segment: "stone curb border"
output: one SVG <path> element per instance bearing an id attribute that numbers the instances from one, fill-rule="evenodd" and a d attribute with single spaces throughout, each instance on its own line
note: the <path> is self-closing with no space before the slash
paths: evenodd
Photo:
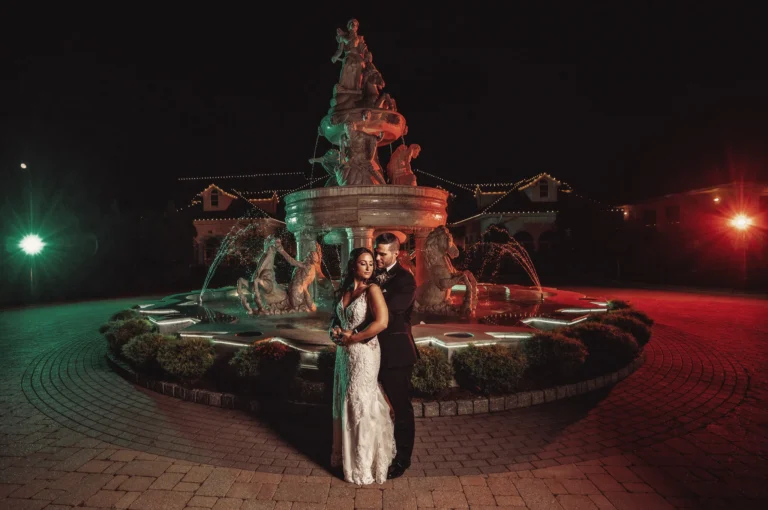
<path id="1" fill-rule="evenodd" d="M 528 407 L 583 394 L 616 384 L 636 371 L 644 362 L 644 351 L 640 355 L 625 367 L 615 372 L 584 381 L 566 385 L 485 398 L 479 398 L 468 400 L 413 402 L 414 416 L 426 418 L 444 416 L 483 414 Z M 134 371 L 131 367 L 108 352 L 105 356 L 108 363 L 119 375 L 130 382 L 162 394 L 190 402 L 228 409 L 238 409 L 258 413 L 262 407 L 261 401 L 248 399 L 232 394 L 185 388 L 177 384 L 155 380 Z M 324 404 L 287 402 L 288 406 L 320 408 L 329 407 Z"/>
<path id="2" fill-rule="evenodd" d="M 131 383 L 168 396 L 195 403 L 228 409 L 239 409 L 254 412 L 258 412 L 261 406 L 259 400 L 251 400 L 232 394 L 185 388 L 178 384 L 155 380 L 143 374 L 136 372 L 126 363 L 114 356 L 110 351 L 105 356 L 107 362 L 116 373 Z"/>
<path id="3" fill-rule="evenodd" d="M 623 368 L 615 372 L 584 381 L 566 385 L 499 396 L 453 401 L 429 401 L 413 403 L 415 416 L 428 418 L 442 416 L 468 415 L 489 413 L 528 407 L 563 399 L 582 394 L 613 385 L 624 379 L 637 370 L 644 362 L 644 354 L 642 351 L 639 356 Z"/>

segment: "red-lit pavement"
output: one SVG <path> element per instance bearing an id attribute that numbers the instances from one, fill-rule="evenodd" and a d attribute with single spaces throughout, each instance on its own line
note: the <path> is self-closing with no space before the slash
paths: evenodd
<path id="1" fill-rule="evenodd" d="M 132 386 L 111 372 L 104 361 L 105 343 L 95 329 L 112 313 L 137 301 L 106 301 L 0 312 L 3 354 L 0 364 L 0 508 L 29 509 L 94 508 L 167 509 L 179 508 L 249 509 L 362 508 L 606 508 L 629 509 L 727 507 L 732 509 L 763 508 L 768 504 L 768 375 L 768 301 L 763 299 L 641 290 L 583 289 L 589 293 L 630 300 L 657 321 L 643 367 L 611 389 L 560 402 L 489 415 L 419 419 L 414 464 L 404 477 L 380 486 L 357 488 L 334 477 L 324 469 L 324 453 L 329 448 L 324 426 L 312 423 L 269 423 L 246 414 L 183 402 Z"/>

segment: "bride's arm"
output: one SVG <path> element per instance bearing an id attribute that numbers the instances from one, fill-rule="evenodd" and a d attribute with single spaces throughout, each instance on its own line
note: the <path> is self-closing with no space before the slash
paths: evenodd
<path id="1" fill-rule="evenodd" d="M 372 284 L 368 289 L 368 305 L 370 306 L 374 319 L 367 328 L 360 332 L 351 334 L 345 341 L 347 345 L 367 340 L 375 336 L 382 331 L 388 326 L 388 320 L 389 316 L 386 303 L 382 291 L 378 285 Z"/>

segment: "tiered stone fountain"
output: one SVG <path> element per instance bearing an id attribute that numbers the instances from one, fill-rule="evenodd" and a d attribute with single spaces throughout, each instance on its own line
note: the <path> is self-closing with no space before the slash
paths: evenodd
<path id="1" fill-rule="evenodd" d="M 314 248 L 315 240 L 322 235 L 325 243 L 341 246 L 341 266 L 345 267 L 349 252 L 356 247 L 372 248 L 373 240 L 380 232 L 392 232 L 404 242 L 407 235 L 413 234 L 417 253 L 422 252 L 427 237 L 433 229 L 446 223 L 447 192 L 440 189 L 418 186 L 409 161 L 420 153 L 419 145 L 405 146 L 404 139 L 407 129 L 405 117 L 397 111 L 395 102 L 390 95 L 382 91 L 385 85 L 362 35 L 358 34 L 358 21 L 350 20 L 345 31 L 337 30 L 338 49 L 331 61 L 342 61 L 340 80 L 334 87 L 330 110 L 320 122 L 319 131 L 334 147 L 322 157 L 309 160 L 313 163 L 320 163 L 330 176 L 325 187 L 295 192 L 285 197 L 287 227 L 297 238 L 299 260 Z M 399 141 L 404 141 L 392 155 L 384 170 L 379 162 L 378 148 Z M 424 279 L 423 257 L 416 256 L 416 279 L 421 283 Z"/>
<path id="2" fill-rule="evenodd" d="M 392 96 L 382 91 L 385 85 L 355 20 L 349 20 L 347 31 L 337 30 L 338 50 L 331 60 L 343 62 L 339 81 L 334 87 L 330 110 L 320 121 L 319 132 L 333 147 L 322 156 L 309 159 L 312 164 L 319 163 L 329 175 L 325 187 L 297 191 L 286 196 L 286 225 L 297 241 L 297 257 L 291 257 L 275 239 L 268 239 L 252 280 L 241 279 L 235 287 L 180 294 L 141 307 L 166 332 L 181 331 L 182 336 L 202 336 L 222 345 L 244 346 L 259 338 L 274 338 L 302 351 L 310 364 L 313 353 L 330 343 L 327 332 L 331 311 L 314 305 L 320 288 L 329 293 L 333 286 L 322 273 L 319 241 L 340 247 L 341 267 L 345 267 L 350 251 L 358 247 L 372 248 L 374 238 L 381 232 L 392 232 L 403 241 L 412 234 L 415 246 L 415 274 L 418 285 L 413 333 L 417 343 L 431 343 L 449 350 L 473 343 L 515 342 L 553 324 L 568 324 L 596 309 L 604 309 L 604 300 L 541 287 L 524 249 L 517 257 L 534 276 L 535 287 L 477 284 L 469 271 L 456 271 L 449 260 L 459 254 L 446 227 L 447 191 L 417 185 L 410 163 L 422 150 L 417 144 L 405 145 L 407 125 Z M 284 289 L 275 279 L 274 257 L 279 254 L 295 267 L 293 279 Z M 402 141 L 382 169 L 377 148 Z"/>

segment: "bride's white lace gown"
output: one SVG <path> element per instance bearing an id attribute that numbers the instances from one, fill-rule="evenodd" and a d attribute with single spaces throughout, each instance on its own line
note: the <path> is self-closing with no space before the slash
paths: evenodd
<path id="1" fill-rule="evenodd" d="M 334 380 L 333 403 L 333 447 L 331 459 L 331 466 L 343 465 L 344 479 L 348 482 L 360 485 L 385 482 L 388 469 L 396 452 L 394 436 L 394 426 L 389 413 L 389 406 L 377 381 L 381 356 L 378 340 L 375 336 L 370 342 L 353 344 L 348 347 L 337 347 Z M 345 310 L 341 301 L 336 310 L 343 329 L 353 330 L 364 321 L 367 311 L 367 291 L 351 301 Z"/>

